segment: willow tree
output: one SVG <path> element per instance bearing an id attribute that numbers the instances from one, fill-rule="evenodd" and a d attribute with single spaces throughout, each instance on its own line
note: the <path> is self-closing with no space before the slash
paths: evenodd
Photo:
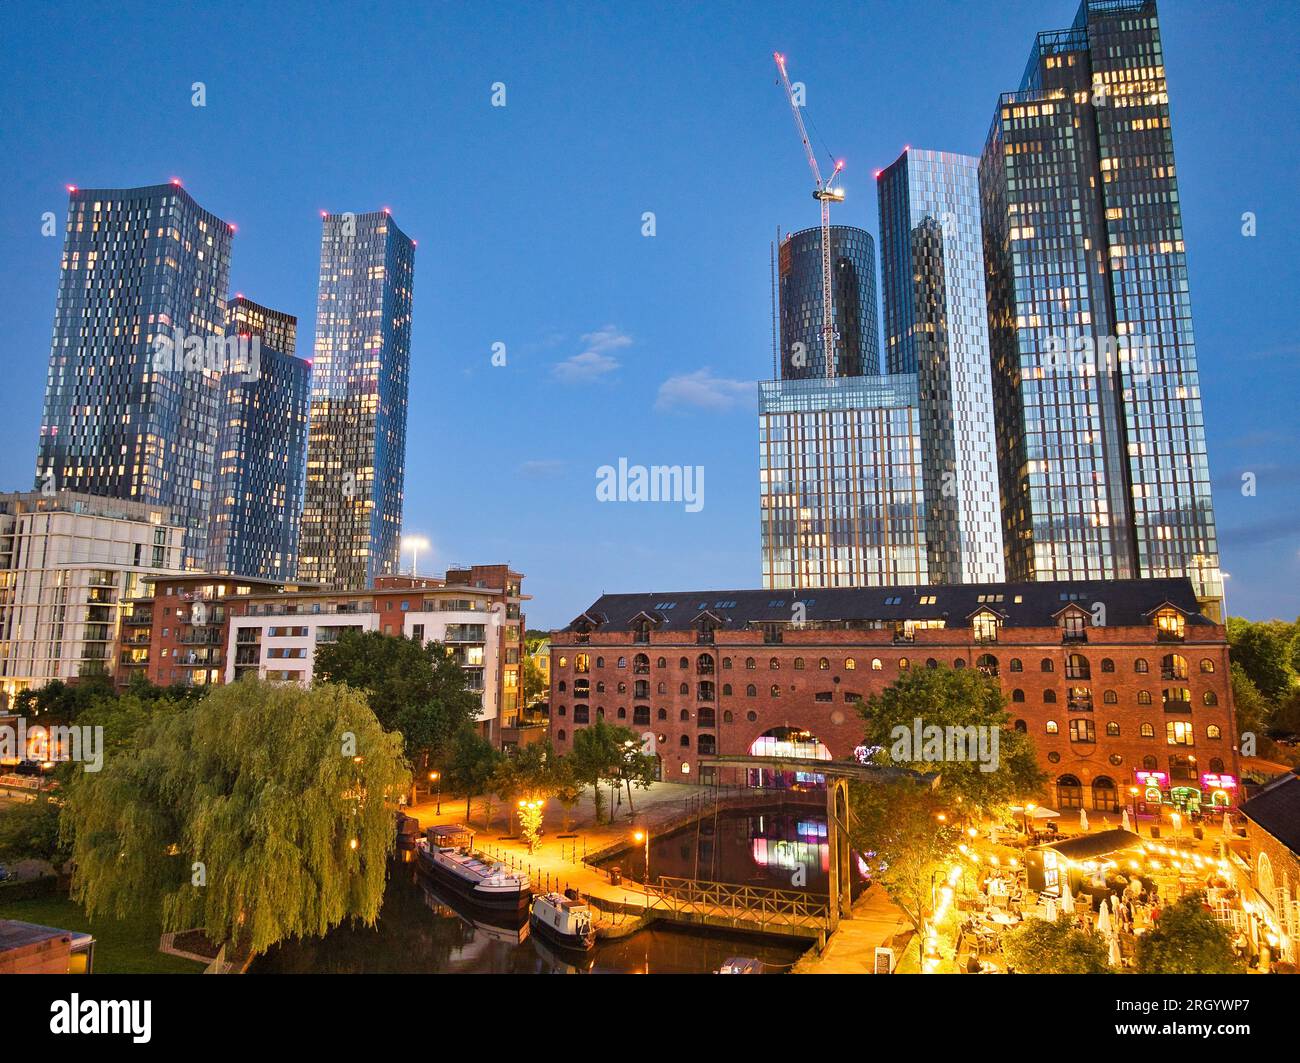
<path id="1" fill-rule="evenodd" d="M 322 935 L 347 918 L 374 925 L 382 902 L 389 854 L 395 846 L 393 807 L 410 782 L 400 735 L 383 730 L 362 693 L 326 684 L 309 689 L 250 680 L 217 689 L 200 703 L 155 719 L 138 732 L 131 747 L 109 758 L 101 772 L 81 774 L 69 791 L 64 812 L 65 829 L 74 827 L 72 894 L 90 915 L 125 916 L 151 909 L 159 912 L 165 930 L 202 929 L 213 943 L 235 945 L 257 953 L 288 937 Z"/>

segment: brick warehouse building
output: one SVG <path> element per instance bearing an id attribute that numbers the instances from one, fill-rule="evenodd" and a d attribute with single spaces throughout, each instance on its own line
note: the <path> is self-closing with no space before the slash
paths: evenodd
<path id="1" fill-rule="evenodd" d="M 558 752 L 570 752 L 575 730 L 601 717 L 652 737 L 662 779 L 695 782 L 700 755 L 762 752 L 843 759 L 853 757 L 865 730 L 856 702 L 888 687 L 908 667 L 977 667 L 999 678 L 1014 726 L 1029 733 L 1048 778 L 1047 797 L 1061 809 L 1115 810 L 1130 800 L 1130 787 L 1140 786 L 1140 799 L 1181 805 L 1235 803 L 1239 774 L 1231 700 L 1226 629 L 1203 616 L 1187 578 L 783 591 L 759 590 L 605 595 L 551 639 L 551 738 Z"/>

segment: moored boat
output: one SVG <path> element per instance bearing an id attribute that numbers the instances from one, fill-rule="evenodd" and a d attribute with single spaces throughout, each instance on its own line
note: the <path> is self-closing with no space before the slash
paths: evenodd
<path id="1" fill-rule="evenodd" d="M 552 945 L 564 950 L 584 953 L 591 950 L 595 943 L 595 933 L 590 906 L 580 899 L 555 892 L 537 895 L 533 901 L 530 914 L 530 924 L 535 934 L 549 941 Z"/>
<path id="2" fill-rule="evenodd" d="M 473 848 L 473 830 L 458 825 L 429 827 L 424 838 L 416 840 L 416 852 L 420 868 L 448 889 L 474 904 L 487 909 L 523 912 L 532 896 L 530 877 L 524 872 L 514 871 Z"/>

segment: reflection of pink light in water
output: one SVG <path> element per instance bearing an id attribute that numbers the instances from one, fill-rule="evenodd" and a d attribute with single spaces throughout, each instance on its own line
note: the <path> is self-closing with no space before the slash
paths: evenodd
<path id="1" fill-rule="evenodd" d="M 796 842 L 755 837 L 752 841 L 752 852 L 755 863 L 760 866 L 785 870 L 794 870 L 801 866 L 811 866 L 815 861 L 824 873 L 829 873 L 830 857 L 830 849 L 828 844 L 819 844 L 815 845 L 802 841 Z M 815 857 L 811 850 L 817 850 Z"/>

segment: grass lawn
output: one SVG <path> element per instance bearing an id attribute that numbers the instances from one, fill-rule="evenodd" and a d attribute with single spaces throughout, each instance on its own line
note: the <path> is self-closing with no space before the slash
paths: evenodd
<path id="1" fill-rule="evenodd" d="M 114 920 L 102 917 L 92 923 L 77 904 L 64 897 L 49 897 L 0 903 L 0 917 L 93 934 L 96 940 L 94 951 L 94 972 L 109 974 L 148 973 L 173 974 L 199 974 L 203 969 L 202 964 L 157 952 L 161 930 L 157 920 L 140 916 L 122 920 Z"/>

